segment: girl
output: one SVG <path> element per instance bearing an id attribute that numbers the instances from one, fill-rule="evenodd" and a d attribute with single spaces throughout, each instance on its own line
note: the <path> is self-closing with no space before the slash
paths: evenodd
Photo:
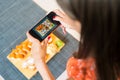
<path id="1" fill-rule="evenodd" d="M 54 11 L 58 16 L 55 17 L 54 20 L 60 21 L 62 25 L 61 25 L 64 31 L 65 31 L 66 28 L 70 28 L 75 30 L 81 34 L 80 42 L 79 51 L 74 53 L 73 56 L 68 61 L 66 68 L 68 72 L 68 75 L 71 79 L 76 80 L 119 80 L 120 74 L 120 55 L 119 57 L 120 49 L 120 35 L 119 37 L 120 31 L 119 30 L 120 23 L 118 22 L 120 18 L 120 1 L 118 0 L 58 0 L 58 2 L 66 12 L 68 15 L 58 10 Z M 46 49 L 47 39 L 41 44 L 38 40 L 34 38 L 28 33 L 27 32 L 28 39 L 33 43 L 32 46 L 32 52 L 31 50 L 34 60 L 35 58 L 35 63 L 37 68 L 41 75 L 43 79 L 44 80 L 55 80 L 53 76 L 45 62 L 45 57 Z"/>

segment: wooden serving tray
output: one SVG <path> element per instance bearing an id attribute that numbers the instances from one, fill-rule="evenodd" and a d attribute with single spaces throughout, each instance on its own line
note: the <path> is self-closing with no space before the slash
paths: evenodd
<path id="1" fill-rule="evenodd" d="M 30 42 L 26 39 L 26 40 L 22 42 L 18 45 L 17 45 L 15 49 L 13 49 L 9 55 L 7 57 L 10 62 L 22 73 L 23 73 L 24 76 L 28 78 L 27 79 L 33 78 L 31 77 L 35 75 L 37 71 L 36 68 L 32 68 L 35 67 L 33 63 L 32 65 L 33 65 L 30 69 L 30 66 L 27 66 L 27 68 L 23 68 L 23 63 L 25 63 L 29 58 L 30 56 L 31 58 L 31 52 L 30 54 L 31 48 L 32 43 Z M 56 54 L 64 47 L 65 43 L 62 41 L 57 37 L 53 34 L 50 34 L 50 40 L 48 41 L 47 48 L 46 63 Z"/>

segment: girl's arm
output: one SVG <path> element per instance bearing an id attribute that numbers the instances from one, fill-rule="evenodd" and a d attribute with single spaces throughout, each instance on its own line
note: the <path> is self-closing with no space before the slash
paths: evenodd
<path id="1" fill-rule="evenodd" d="M 43 79 L 44 80 L 55 80 L 55 79 L 48 67 L 46 63 L 45 62 L 46 51 L 48 39 L 46 38 L 43 42 L 39 42 L 39 40 L 38 40 L 33 37 L 27 32 L 27 36 L 30 42 L 31 41 L 32 42 L 31 53 L 35 63 L 36 67 Z"/>
<path id="2" fill-rule="evenodd" d="M 41 75 L 43 80 L 55 80 L 55 79 L 48 67 L 46 63 L 45 64 L 45 60 L 41 60 L 43 59 L 40 60 L 39 59 L 37 63 L 36 61 L 36 67 L 39 72 Z"/>

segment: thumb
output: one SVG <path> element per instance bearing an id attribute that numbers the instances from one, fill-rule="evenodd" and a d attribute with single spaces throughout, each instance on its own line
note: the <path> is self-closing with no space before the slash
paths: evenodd
<path id="1" fill-rule="evenodd" d="M 45 45 L 43 46 L 47 46 L 48 40 L 49 40 L 48 37 L 46 38 L 45 39 L 42 43 Z"/>
<path id="2" fill-rule="evenodd" d="M 49 39 L 49 35 L 45 40 L 45 44 L 47 45 Z"/>
<path id="3" fill-rule="evenodd" d="M 34 43 L 36 43 L 34 42 L 39 43 L 39 40 L 38 40 L 29 34 L 29 32 L 26 33 L 28 39 L 30 42 Z"/>

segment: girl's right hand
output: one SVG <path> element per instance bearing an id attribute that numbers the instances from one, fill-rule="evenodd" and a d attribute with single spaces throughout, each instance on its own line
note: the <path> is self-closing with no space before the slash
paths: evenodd
<path id="1" fill-rule="evenodd" d="M 56 16 L 55 16 L 54 20 L 59 21 L 60 21 L 61 25 L 60 27 L 61 27 L 64 33 L 66 33 L 66 28 L 72 29 L 78 31 L 76 32 L 80 32 L 80 22 L 76 20 L 71 19 L 68 15 L 63 12 L 59 10 L 55 10 L 52 12 L 54 12 L 58 15 Z"/>
<path id="2" fill-rule="evenodd" d="M 36 64 L 36 66 L 39 62 L 41 60 L 45 61 L 46 51 L 47 51 L 46 48 L 47 50 L 47 45 L 48 39 L 47 38 L 43 41 L 41 42 L 29 34 L 29 32 L 26 33 L 26 34 L 29 41 L 32 42 L 31 53 L 34 60 Z"/>

